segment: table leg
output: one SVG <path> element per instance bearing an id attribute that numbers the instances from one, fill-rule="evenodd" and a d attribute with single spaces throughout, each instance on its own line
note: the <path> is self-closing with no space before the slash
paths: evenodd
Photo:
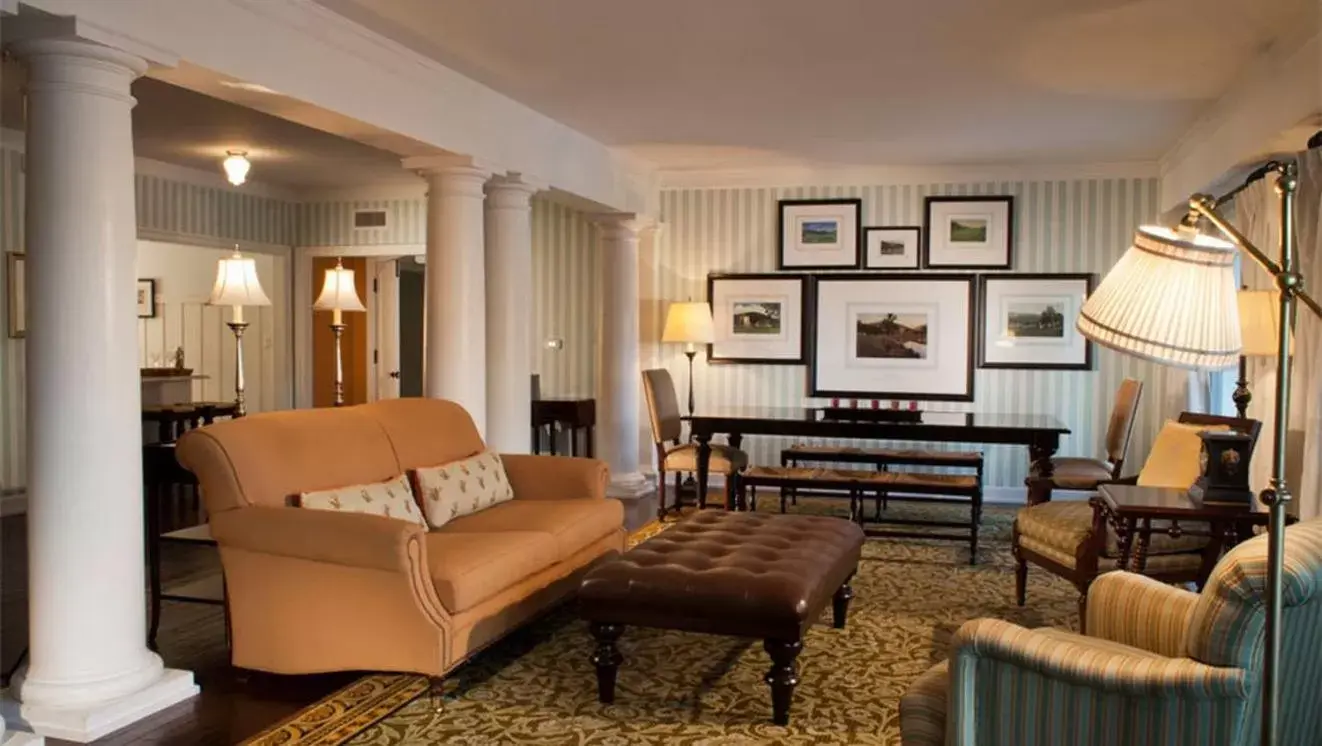
<path id="1" fill-rule="evenodd" d="M 1059 447 L 1059 435 L 1054 434 L 1037 436 L 1029 447 L 1030 457 L 1034 473 L 1037 477 L 1050 480 L 1054 473 L 1052 458 Z"/>
<path id="2" fill-rule="evenodd" d="M 568 428 L 569 436 L 569 452 L 571 457 L 578 457 L 579 428 L 575 426 L 572 427 Z"/>
<path id="3" fill-rule="evenodd" d="M 595 666 L 597 674 L 599 701 L 605 704 L 614 703 L 616 680 L 618 669 L 623 659 L 616 646 L 616 642 L 622 634 L 624 629 L 622 625 L 603 623 L 592 623 L 590 629 L 597 643 L 589 661 Z"/>
<path id="4" fill-rule="evenodd" d="M 1133 571 L 1139 573 L 1143 573 L 1146 566 L 1147 556 L 1151 539 L 1151 519 L 1146 517 L 1142 519 L 1142 527 L 1138 532 L 1136 544 L 1134 552 Z"/>
<path id="5" fill-rule="evenodd" d="M 1118 547 L 1118 555 L 1116 563 L 1117 570 L 1128 570 L 1134 534 L 1136 530 L 1135 519 L 1131 518 L 1125 518 L 1113 521 L 1113 530 L 1117 533 Z"/>
<path id="6" fill-rule="evenodd" d="M 738 433 L 732 433 L 728 435 L 728 443 L 731 448 L 736 449 L 740 449 L 742 444 L 742 434 Z"/>
<path id="7" fill-rule="evenodd" d="M 559 455 L 558 450 L 558 423 L 553 422 L 548 425 L 549 437 L 549 451 L 550 455 L 555 456 Z"/>
<path id="8" fill-rule="evenodd" d="M 161 569 L 160 522 L 159 517 L 162 486 L 153 480 L 146 485 L 145 496 L 146 521 L 150 604 L 150 616 L 147 642 L 148 648 L 154 651 L 158 650 L 157 639 L 161 614 L 161 600 L 162 586 Z"/>
<path id="9" fill-rule="evenodd" d="M 854 576 L 852 572 L 850 577 L 839 587 L 833 597 L 833 627 L 837 629 L 841 629 L 845 628 L 849 603 L 854 596 L 853 590 L 848 581 Z"/>
<path id="10" fill-rule="evenodd" d="M 711 434 L 698 434 L 693 437 L 698 445 L 697 460 L 697 477 L 698 505 L 700 510 L 706 508 L 710 460 L 711 454 Z"/>
<path id="11" fill-rule="evenodd" d="M 590 458 L 594 458 L 594 426 L 590 424 L 585 427 L 586 437 L 586 457 Z"/>
<path id="12" fill-rule="evenodd" d="M 788 725 L 790 708 L 794 691 L 799 681 L 796 670 L 795 661 L 802 648 L 801 640 L 786 641 L 765 640 L 764 648 L 772 660 L 772 667 L 764 679 L 771 688 L 773 708 L 773 723 L 782 726 Z"/>
<path id="13" fill-rule="evenodd" d="M 535 455 L 540 455 L 541 449 L 541 425 L 532 427 L 532 453 Z"/>

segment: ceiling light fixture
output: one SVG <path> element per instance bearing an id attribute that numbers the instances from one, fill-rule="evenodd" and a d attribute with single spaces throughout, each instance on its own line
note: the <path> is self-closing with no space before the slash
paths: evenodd
<path id="1" fill-rule="evenodd" d="M 224 160 L 222 165 L 229 182 L 236 186 L 244 184 L 251 166 L 250 162 L 246 157 L 246 151 L 227 151 L 227 156 Z"/>

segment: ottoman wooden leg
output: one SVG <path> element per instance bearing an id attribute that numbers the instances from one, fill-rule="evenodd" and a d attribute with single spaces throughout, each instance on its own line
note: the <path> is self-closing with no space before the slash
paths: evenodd
<path id="1" fill-rule="evenodd" d="M 788 725 L 790 708 L 794 690 L 798 682 L 795 661 L 802 648 L 801 640 L 786 641 L 774 640 L 765 640 L 764 647 L 772 661 L 772 667 L 764 679 L 771 687 L 773 710 L 773 723 L 780 726 Z"/>
<path id="2" fill-rule="evenodd" d="M 616 677 L 619 665 L 624 661 L 616 646 L 616 642 L 622 634 L 624 626 L 620 625 L 594 622 L 589 626 L 597 644 L 590 659 L 597 673 L 599 702 L 611 705 L 614 701 Z"/>
<path id="3" fill-rule="evenodd" d="M 837 629 L 845 629 L 847 618 L 848 606 L 854 595 L 852 588 L 849 584 L 849 580 L 852 579 L 853 573 L 838 589 L 833 597 L 833 627 Z"/>

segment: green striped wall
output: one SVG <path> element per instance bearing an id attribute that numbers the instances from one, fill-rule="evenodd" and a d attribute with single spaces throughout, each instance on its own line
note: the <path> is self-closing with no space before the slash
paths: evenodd
<path id="1" fill-rule="evenodd" d="M 658 344 L 668 301 L 705 298 L 708 272 L 767 272 L 776 270 L 777 200 L 838 197 L 861 198 L 864 225 L 922 224 L 924 196 L 1013 194 L 1016 198 L 1015 270 L 1025 272 L 1094 272 L 1103 276 L 1125 251 L 1134 226 L 1156 218 L 1158 190 L 1156 178 L 1115 179 L 1064 181 L 1019 181 L 779 188 L 681 189 L 663 191 L 661 198 L 663 228 L 653 256 L 644 256 L 641 265 L 652 269 L 642 277 L 644 364 L 662 364 L 685 386 L 685 359 L 678 347 Z M 1147 382 L 1146 400 L 1130 451 L 1131 459 L 1145 453 L 1161 419 L 1165 373 L 1157 366 L 1099 349 L 1094 372 L 978 370 L 975 381 L 975 403 L 925 403 L 926 409 L 999 413 L 1026 412 L 1055 414 L 1073 431 L 1063 442 L 1062 454 L 1097 456 L 1114 391 L 1125 376 L 1139 377 Z M 767 405 L 794 406 L 821 402 L 807 398 L 804 366 L 706 365 L 699 356 L 695 371 L 697 409 L 721 405 Z M 987 446 L 989 486 L 1020 487 L 1028 466 L 1024 448 Z M 755 463 L 776 463 L 786 439 L 753 437 L 743 441 Z"/>
<path id="2" fill-rule="evenodd" d="M 317 201 L 301 203 L 296 206 L 296 229 L 295 244 L 302 246 L 348 246 L 410 244 L 419 245 L 425 243 L 426 221 L 426 202 L 424 197 L 399 199 L 331 201 Z M 353 225 L 354 212 L 358 210 L 385 210 L 388 224 L 383 228 L 356 229 Z"/>

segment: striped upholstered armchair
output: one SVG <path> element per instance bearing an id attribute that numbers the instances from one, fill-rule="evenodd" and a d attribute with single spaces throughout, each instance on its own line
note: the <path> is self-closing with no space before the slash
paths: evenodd
<path id="1" fill-rule="evenodd" d="M 1246 746 L 1257 743 L 1267 561 L 1265 535 L 1244 542 L 1221 559 L 1201 595 L 1181 590 L 1140 575 L 1117 571 L 1098 577 L 1089 588 L 1087 636 L 1054 629 L 1031 630 L 999 620 L 974 620 L 963 625 L 953 639 L 949 659 L 919 677 L 900 701 L 900 720 L 903 746 L 985 746 L 1007 744 L 1034 746 L 1124 744 L 1128 746 Z M 1283 602 L 1285 607 L 1279 745 L 1314 746 L 1322 732 L 1322 518 L 1287 528 Z"/>

